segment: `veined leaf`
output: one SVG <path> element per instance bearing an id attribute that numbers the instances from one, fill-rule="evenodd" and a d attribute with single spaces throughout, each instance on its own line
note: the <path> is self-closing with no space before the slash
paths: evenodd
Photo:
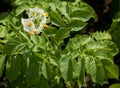
<path id="1" fill-rule="evenodd" d="M 0 44 L 0 53 L 3 52 L 4 45 Z"/>
<path id="2" fill-rule="evenodd" d="M 105 66 L 105 67 L 108 72 L 107 73 L 108 78 L 114 78 L 118 79 L 119 73 L 119 69 L 117 65 L 113 64 L 109 65 L 111 66 Z"/>
<path id="3" fill-rule="evenodd" d="M 43 63 L 42 64 L 42 72 L 43 76 L 47 79 L 50 79 L 52 75 L 52 69 L 49 63 L 45 62 Z"/>
<path id="4" fill-rule="evenodd" d="M 99 60 L 94 60 L 96 59 L 92 58 L 88 61 L 90 62 L 88 63 L 90 67 L 85 67 L 89 69 L 88 70 L 90 73 L 90 75 L 94 83 L 95 82 L 101 84 L 104 82 L 105 76 L 104 70 L 102 64 Z M 86 66 L 88 66 L 87 64 Z"/>
<path id="5" fill-rule="evenodd" d="M 0 23 L 4 24 L 5 25 L 7 21 L 7 20 L 9 17 L 9 13 L 5 12 L 3 13 L 1 13 L 0 16 Z"/>
<path id="6" fill-rule="evenodd" d="M 112 39 L 111 35 L 107 32 L 96 32 L 92 34 L 92 37 L 96 39 L 97 40 L 111 40 Z"/>
<path id="7" fill-rule="evenodd" d="M 77 31 L 81 30 L 85 27 L 87 23 L 84 22 L 80 20 L 72 20 L 70 23 L 66 24 L 66 28 L 72 29 L 70 30 L 72 31 Z"/>
<path id="8" fill-rule="evenodd" d="M 97 73 L 96 74 L 96 83 L 103 84 L 105 78 L 105 74 L 104 69 L 101 62 L 99 61 L 101 60 L 96 60 Z"/>
<path id="9" fill-rule="evenodd" d="M 71 81 L 72 79 L 73 74 L 72 67 L 72 63 L 70 59 L 68 58 L 63 58 L 60 62 L 60 71 L 65 81 Z"/>
<path id="10" fill-rule="evenodd" d="M 74 68 L 75 76 L 79 78 L 81 71 L 82 66 L 81 65 L 81 61 L 77 61 L 79 62 L 75 63 Z"/>
<path id="11" fill-rule="evenodd" d="M 5 64 L 5 55 L 0 55 L 0 79 L 1 77 L 2 76 Z"/>
<path id="12" fill-rule="evenodd" d="M 11 56 L 8 60 L 6 64 L 6 73 L 7 79 L 11 82 L 16 80 L 21 73 L 21 63 L 20 62 L 21 58 L 19 58 L 16 56 Z"/>
<path id="13" fill-rule="evenodd" d="M 23 1 L 25 0 L 12 0 L 12 3 L 16 5 L 20 5 L 24 3 L 29 2 L 29 0 Z"/>
<path id="14" fill-rule="evenodd" d="M 85 63 L 84 59 L 82 59 L 80 58 L 78 62 L 74 65 L 74 71 L 76 76 L 77 76 L 80 83 L 83 84 L 85 80 Z"/>
<path id="15" fill-rule="evenodd" d="M 117 45 L 120 51 L 120 41 L 118 41 L 120 38 L 119 33 L 120 35 L 120 14 L 119 16 L 120 12 L 119 10 L 118 12 L 115 16 L 113 20 L 113 22 L 109 30 L 108 29 L 108 33 L 109 31 L 112 36 L 112 39 Z"/>
<path id="16" fill-rule="evenodd" d="M 94 54 L 97 58 L 102 59 L 110 59 L 114 56 L 112 56 L 110 51 L 108 50 L 102 49 L 98 49 Z"/>
<path id="17" fill-rule="evenodd" d="M 4 54 L 8 54 L 19 53 L 26 45 L 26 44 L 22 42 L 24 42 L 21 38 L 17 37 L 14 38 L 9 40 L 4 47 L 3 52 Z"/>
<path id="18" fill-rule="evenodd" d="M 92 6 L 90 6 L 87 4 L 83 2 L 81 2 L 79 8 L 75 9 L 74 11 L 74 8 L 71 14 L 71 18 L 74 19 L 78 19 L 85 22 L 89 20 L 91 18 L 92 18 L 96 19 L 97 17 L 94 11 L 91 7 Z"/>
<path id="19" fill-rule="evenodd" d="M 96 83 L 96 79 L 97 69 L 96 64 L 94 58 L 91 58 L 90 62 L 89 63 L 90 65 L 89 70 L 90 68 L 89 72 L 90 70 L 90 75 L 94 83 L 95 81 Z"/>
<path id="20" fill-rule="evenodd" d="M 66 38 L 70 36 L 70 29 L 66 28 L 67 29 L 59 29 L 56 33 L 55 37 L 57 41 L 61 41 L 59 40 Z M 61 34 L 62 34 L 62 35 L 61 36 Z"/>
<path id="21" fill-rule="evenodd" d="M 58 58 L 55 56 L 51 56 L 50 58 L 49 56 L 50 63 L 55 66 L 58 66 Z"/>
<path id="22" fill-rule="evenodd" d="M 105 47 L 105 45 L 104 45 L 99 42 L 93 41 L 94 42 L 89 42 L 86 47 L 88 50 L 95 49 L 104 49 Z"/>
<path id="23" fill-rule="evenodd" d="M 101 60 L 103 67 L 104 65 L 105 74 L 106 78 L 114 78 L 118 79 L 119 73 L 119 69 L 117 65 L 115 65 L 113 61 L 108 59 L 103 59 Z"/>
<path id="24" fill-rule="evenodd" d="M 69 49 L 75 50 L 79 49 L 83 46 L 88 44 L 89 42 L 94 41 L 87 35 L 84 35 L 80 36 L 76 36 L 69 41 L 66 47 L 67 50 L 71 50 Z"/>
<path id="25" fill-rule="evenodd" d="M 93 14 L 92 18 L 96 19 L 97 17 L 97 16 L 93 8 L 88 4 L 84 2 L 80 2 L 80 4 L 79 8 L 83 10 L 89 10 L 87 11 L 91 12 L 92 16 Z"/>
<path id="26" fill-rule="evenodd" d="M 37 85 L 35 84 L 39 83 L 40 79 L 40 74 L 41 76 L 40 71 L 40 64 L 36 63 L 33 63 L 29 64 L 29 65 L 27 69 L 25 74 L 26 80 L 29 86 L 30 84 L 30 86 L 33 85 Z M 33 59 L 34 59 L 34 58 L 33 57 Z"/>
<path id="27" fill-rule="evenodd" d="M 87 72 L 87 74 L 90 74 L 90 63 L 91 59 L 89 57 L 85 57 L 85 68 Z"/>
<path id="28" fill-rule="evenodd" d="M 58 12 L 51 11 L 50 13 L 50 17 L 52 24 L 57 25 L 55 26 L 59 26 L 63 25 L 63 21 L 60 14 L 56 13 Z"/>
<path id="29" fill-rule="evenodd" d="M 26 10 L 28 10 L 29 6 L 29 3 L 28 5 L 24 3 L 20 5 L 19 5 L 16 10 L 16 16 L 17 16 L 21 14 Z"/>
<path id="30" fill-rule="evenodd" d="M 57 5 L 57 9 L 60 11 L 62 15 L 67 16 L 68 16 L 67 9 L 67 2 L 62 2 Z"/>
<path id="31" fill-rule="evenodd" d="M 77 19 L 85 22 L 88 21 L 92 16 L 93 18 L 93 15 L 89 10 L 79 9 L 81 10 L 76 10 L 71 13 L 71 18 L 73 19 Z"/>
<path id="32" fill-rule="evenodd" d="M 119 51 L 116 44 L 114 42 L 107 40 L 105 41 L 101 41 L 102 44 L 106 46 L 107 49 L 111 51 L 111 55 L 113 56 L 117 55 Z"/>
<path id="33" fill-rule="evenodd" d="M 0 38 L 5 38 L 8 32 L 7 31 L 5 28 L 5 26 L 0 26 Z"/>
<path id="34" fill-rule="evenodd" d="M 120 83 L 116 83 L 118 84 L 113 84 L 108 88 L 120 88 Z"/>

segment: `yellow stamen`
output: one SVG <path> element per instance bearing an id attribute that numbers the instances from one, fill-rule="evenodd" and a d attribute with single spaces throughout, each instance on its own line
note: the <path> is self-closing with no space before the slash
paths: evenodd
<path id="1" fill-rule="evenodd" d="M 29 22 L 28 25 L 29 26 L 31 27 L 33 24 L 32 22 Z"/>
<path id="2" fill-rule="evenodd" d="M 31 32 L 27 32 L 27 33 L 29 37 L 32 33 Z"/>
<path id="3" fill-rule="evenodd" d="M 38 30 L 36 29 L 33 30 L 33 31 L 35 35 L 38 34 Z"/>
<path id="4" fill-rule="evenodd" d="M 44 29 L 45 28 L 48 28 L 48 25 L 47 24 L 43 24 Z"/>
<path id="5" fill-rule="evenodd" d="M 48 17 L 49 14 L 48 13 L 44 13 L 43 16 Z"/>
<path id="6" fill-rule="evenodd" d="M 34 12 L 33 15 L 36 16 L 39 14 L 36 12 Z"/>

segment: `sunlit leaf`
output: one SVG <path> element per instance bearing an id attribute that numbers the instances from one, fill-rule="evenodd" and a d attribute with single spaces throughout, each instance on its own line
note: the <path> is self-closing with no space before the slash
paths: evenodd
<path id="1" fill-rule="evenodd" d="M 60 62 L 60 70 L 62 77 L 63 75 L 64 80 L 69 81 L 73 80 L 72 79 L 73 74 L 72 71 L 72 63 L 70 59 L 68 58 L 63 58 Z"/>
<path id="2" fill-rule="evenodd" d="M 64 22 L 63 21 L 60 14 L 56 13 L 58 12 L 51 11 L 50 13 L 50 17 L 52 24 L 57 25 L 55 26 L 59 26 L 63 25 Z"/>
<path id="3" fill-rule="evenodd" d="M 50 79 L 52 75 L 52 69 L 49 63 L 45 62 L 43 63 L 42 64 L 42 72 L 43 76 L 47 79 Z"/>
<path id="4" fill-rule="evenodd" d="M 5 55 L 0 55 L 0 78 L 2 76 L 5 65 Z"/>
<path id="5" fill-rule="evenodd" d="M 114 84 L 113 84 L 108 88 L 120 88 L 120 84 L 118 83 Z"/>
<path id="6" fill-rule="evenodd" d="M 118 79 L 119 73 L 119 69 L 117 65 L 116 66 L 112 60 L 103 59 L 102 62 L 103 65 L 105 70 L 105 74 L 106 78 L 113 78 Z"/>
<path id="7" fill-rule="evenodd" d="M 84 22 L 79 20 L 72 20 L 70 23 L 66 24 L 66 27 L 71 29 L 71 31 L 77 31 L 81 30 L 85 27 L 87 23 Z"/>

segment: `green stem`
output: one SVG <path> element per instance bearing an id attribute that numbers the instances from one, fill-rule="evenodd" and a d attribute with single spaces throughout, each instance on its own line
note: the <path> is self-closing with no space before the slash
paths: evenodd
<path id="1" fill-rule="evenodd" d="M 50 48 L 53 49 L 53 46 L 47 35 L 46 35 L 44 31 L 42 31 L 43 34 L 46 39 L 50 44 Z"/>

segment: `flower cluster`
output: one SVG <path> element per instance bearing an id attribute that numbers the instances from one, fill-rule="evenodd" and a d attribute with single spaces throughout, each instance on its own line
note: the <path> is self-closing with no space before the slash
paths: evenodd
<path id="1" fill-rule="evenodd" d="M 35 34 L 39 34 L 43 28 L 49 27 L 46 25 L 46 18 L 48 17 L 48 13 L 45 13 L 43 9 L 40 9 L 36 7 L 37 8 L 30 8 L 28 14 L 28 18 L 24 19 L 26 18 L 23 18 L 21 19 L 24 31 L 25 31 L 29 34 L 27 35 Z"/>

